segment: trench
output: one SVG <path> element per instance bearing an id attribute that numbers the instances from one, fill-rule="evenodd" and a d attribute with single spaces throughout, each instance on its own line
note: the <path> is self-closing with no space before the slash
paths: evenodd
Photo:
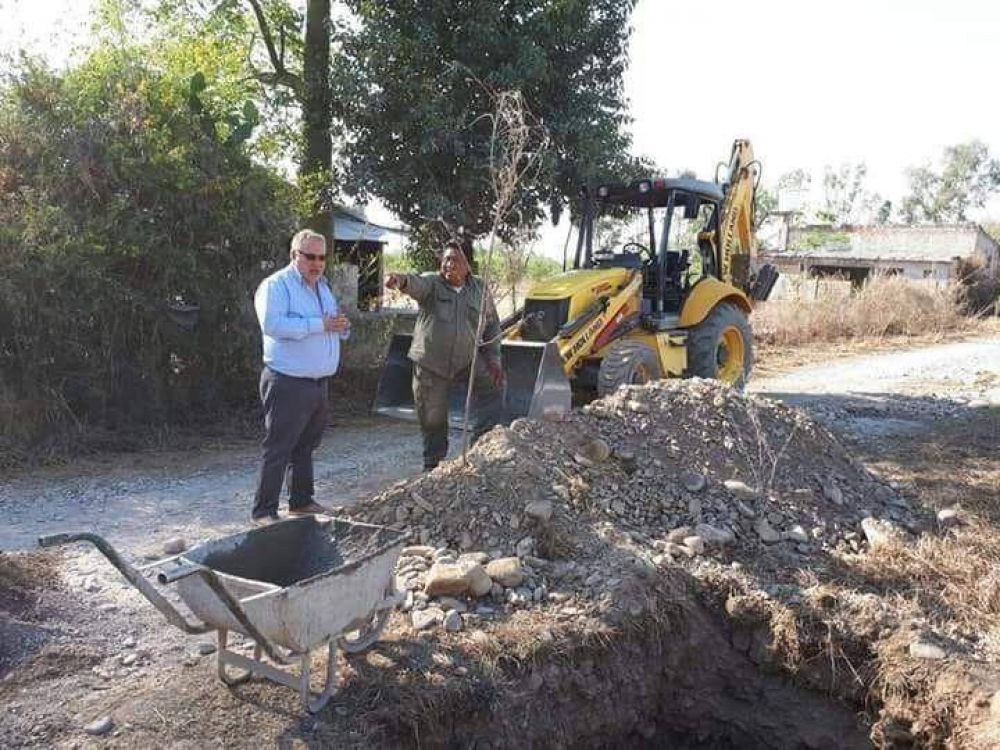
<path id="1" fill-rule="evenodd" d="M 381 736 L 387 746 L 493 749 L 513 747 L 564 748 L 854 748 L 871 747 L 867 731 L 854 708 L 815 691 L 796 685 L 783 674 L 762 669 L 750 658 L 745 638 L 736 637 L 728 621 L 698 602 L 685 581 L 674 581 L 658 612 L 628 623 L 613 640 L 585 637 L 505 674 L 502 685 L 485 683 L 472 687 L 462 698 L 416 717 L 404 710 L 382 716 Z"/>

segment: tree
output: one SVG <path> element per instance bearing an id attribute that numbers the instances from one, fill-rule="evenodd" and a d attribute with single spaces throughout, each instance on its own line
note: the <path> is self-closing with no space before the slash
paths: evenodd
<path id="1" fill-rule="evenodd" d="M 261 85 L 256 92 L 262 102 L 270 102 L 274 120 L 280 125 L 284 109 L 295 108 L 299 115 L 298 134 L 293 138 L 285 136 L 283 145 L 291 147 L 298 165 L 303 213 L 306 225 L 332 240 L 333 148 L 333 111 L 331 102 L 330 71 L 332 22 L 330 0 L 305 0 L 304 4 L 282 0 L 154 0 L 153 16 L 160 25 L 161 34 L 195 37 L 204 34 L 244 49 L 247 76 Z"/>
<path id="2" fill-rule="evenodd" d="M 940 171 L 936 171 L 929 165 L 911 168 L 907 172 L 910 193 L 902 200 L 901 209 L 903 219 L 909 223 L 943 223 L 968 221 L 968 210 L 982 208 L 1000 185 L 1000 161 L 992 157 L 986 144 L 976 139 L 967 143 L 946 147 L 942 157 Z"/>
<path id="3" fill-rule="evenodd" d="M 627 123 L 622 84 L 634 0 L 579 0 L 573 3 L 524 0 L 475 4 L 462 0 L 371 2 L 348 0 L 357 22 L 343 31 L 335 40 L 343 51 L 334 64 L 334 109 L 347 131 L 345 188 L 360 196 L 377 195 L 409 224 L 435 226 L 434 237 L 463 227 L 472 238 L 488 230 L 492 199 L 489 170 L 490 122 L 483 116 L 493 111 L 492 93 L 517 88 L 552 140 L 538 171 L 524 180 L 515 205 L 500 233 L 509 239 L 519 225 L 535 226 L 547 208 L 555 222 L 581 183 L 629 169 Z"/>
<path id="4" fill-rule="evenodd" d="M 865 190 L 864 184 L 867 173 L 867 166 L 863 161 L 855 164 L 842 164 L 838 170 L 827 165 L 824 172 L 823 183 L 824 203 L 817 213 L 820 220 L 836 224 L 864 223 L 872 219 L 877 207 L 882 203 L 881 197 Z"/>

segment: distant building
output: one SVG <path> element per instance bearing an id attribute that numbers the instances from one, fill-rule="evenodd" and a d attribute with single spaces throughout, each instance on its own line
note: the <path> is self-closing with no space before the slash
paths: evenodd
<path id="1" fill-rule="evenodd" d="M 380 304 L 383 275 L 383 257 L 386 245 L 393 236 L 407 236 L 408 230 L 404 228 L 395 228 L 382 225 L 369 221 L 361 210 L 337 204 L 333 209 L 334 231 L 334 253 L 338 263 L 357 266 L 357 295 L 350 295 L 350 290 L 343 289 L 349 308 L 353 297 L 354 304 L 361 309 L 373 309 Z M 353 281 L 348 274 L 343 281 Z"/>
<path id="2" fill-rule="evenodd" d="M 783 234 L 783 247 L 762 251 L 762 259 L 773 264 L 785 274 L 800 274 L 815 277 L 838 277 L 848 279 L 855 285 L 860 285 L 873 274 L 900 275 L 906 278 L 932 280 L 940 285 L 956 281 L 961 260 L 979 265 L 991 279 L 1000 277 L 1000 245 L 977 224 L 929 226 L 823 226 L 789 227 Z"/>

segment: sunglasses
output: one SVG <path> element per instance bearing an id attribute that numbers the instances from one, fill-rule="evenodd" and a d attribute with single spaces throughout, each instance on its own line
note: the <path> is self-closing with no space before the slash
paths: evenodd
<path id="1" fill-rule="evenodd" d="M 325 262 L 326 258 L 326 254 L 316 254 L 299 251 L 298 255 L 310 261 L 316 261 Z"/>

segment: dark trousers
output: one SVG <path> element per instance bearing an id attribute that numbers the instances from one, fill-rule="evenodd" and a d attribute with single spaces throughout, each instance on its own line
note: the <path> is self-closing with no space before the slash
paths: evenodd
<path id="1" fill-rule="evenodd" d="M 312 453 L 320 443 L 326 422 L 328 407 L 327 378 L 313 379 L 289 377 L 265 367 L 260 377 L 260 394 L 264 410 L 265 436 L 263 442 L 263 457 L 252 515 L 257 518 L 277 513 L 282 484 L 287 474 L 290 510 L 313 502 L 314 482 Z"/>
<path id="2" fill-rule="evenodd" d="M 425 368 L 415 365 L 412 385 L 416 411 L 420 425 L 423 441 L 423 456 L 425 469 L 432 469 L 446 457 L 448 449 L 448 430 L 449 398 L 453 385 L 461 384 L 463 388 L 463 400 L 468 381 L 468 369 L 452 378 L 444 377 Z M 473 386 L 471 417 L 473 428 L 472 443 L 499 422 L 502 416 L 502 393 L 495 385 L 483 363 L 479 360 Z"/>

